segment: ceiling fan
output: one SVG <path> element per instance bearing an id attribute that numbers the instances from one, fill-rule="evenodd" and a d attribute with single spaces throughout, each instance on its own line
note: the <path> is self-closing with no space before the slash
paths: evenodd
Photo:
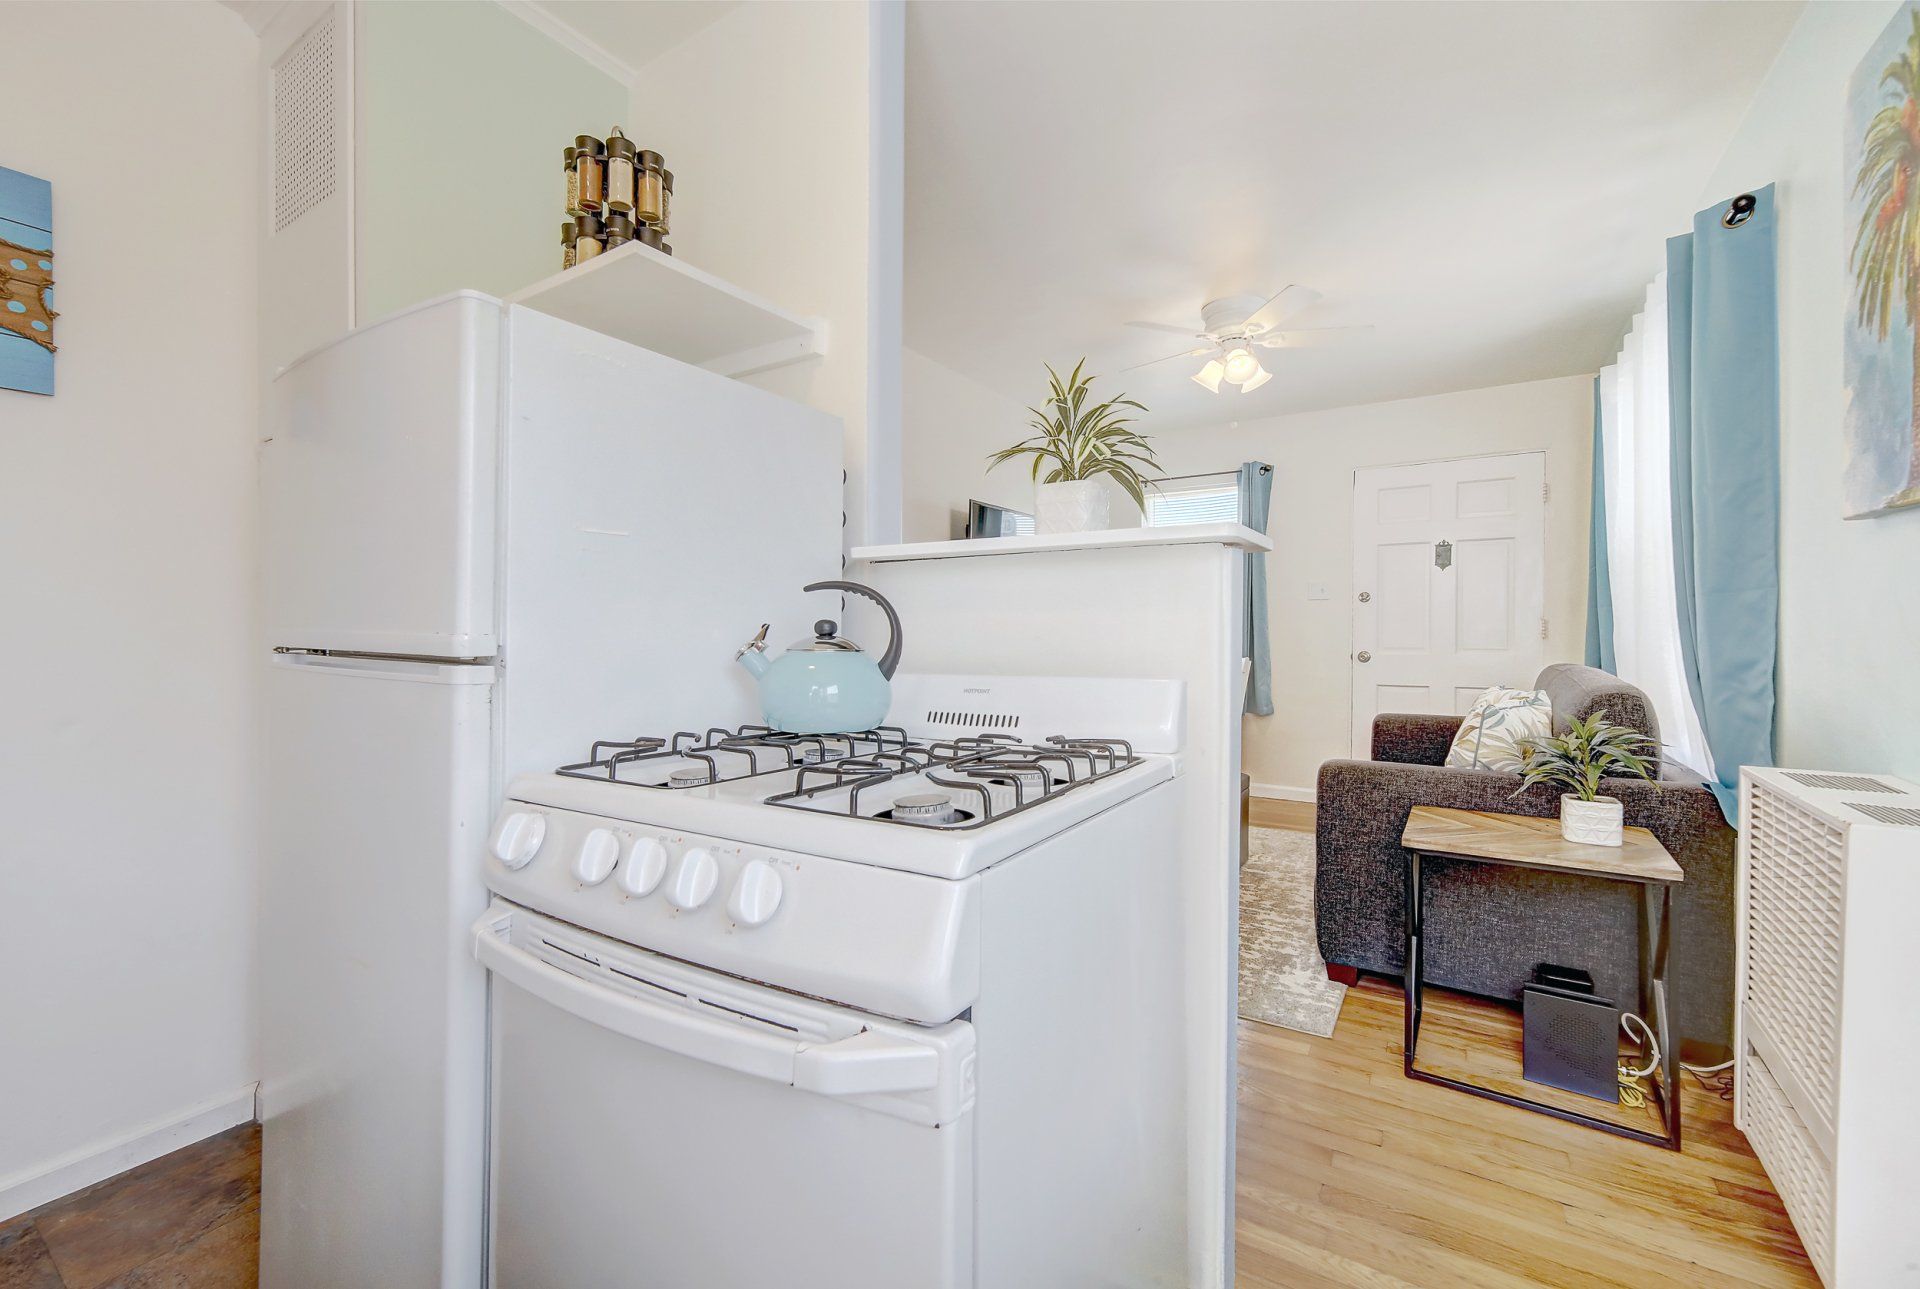
<path id="1" fill-rule="evenodd" d="M 1280 324 L 1322 299 L 1319 293 L 1303 286 L 1289 285 L 1263 301 L 1259 296 L 1235 296 L 1209 302 L 1202 308 L 1202 330 L 1195 332 L 1187 326 L 1141 321 L 1128 322 L 1127 326 L 1190 336 L 1206 342 L 1202 345 L 1125 369 L 1132 370 L 1179 358 L 1209 357 L 1192 379 L 1217 394 L 1223 382 L 1238 386 L 1241 393 L 1249 393 L 1272 378 L 1255 353 L 1258 349 L 1290 348 L 1327 343 L 1372 330 L 1370 326 L 1350 326 L 1280 329 Z"/>

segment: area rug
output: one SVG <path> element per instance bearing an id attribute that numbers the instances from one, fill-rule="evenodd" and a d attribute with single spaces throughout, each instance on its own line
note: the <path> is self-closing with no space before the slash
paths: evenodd
<path id="1" fill-rule="evenodd" d="M 1347 987 L 1329 980 L 1316 942 L 1314 896 L 1315 864 L 1313 835 L 1297 831 L 1256 827 L 1249 830 L 1250 857 L 1241 872 L 1240 905 L 1239 1015 L 1243 1018 L 1327 1038 L 1334 1032 Z"/>

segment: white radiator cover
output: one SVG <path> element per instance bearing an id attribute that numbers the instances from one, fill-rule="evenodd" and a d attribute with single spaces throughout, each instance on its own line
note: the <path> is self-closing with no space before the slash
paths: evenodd
<path id="1" fill-rule="evenodd" d="M 1815 1266 L 1829 1288 L 1920 1286 L 1920 1221 L 1915 1220 L 1914 1197 L 1920 1194 L 1920 1122 L 1910 1090 L 1920 1066 L 1920 1006 L 1907 988 L 1920 939 L 1920 786 L 1888 776 L 1743 767 L 1739 859 L 1735 1117 L 1775 1185 Z"/>

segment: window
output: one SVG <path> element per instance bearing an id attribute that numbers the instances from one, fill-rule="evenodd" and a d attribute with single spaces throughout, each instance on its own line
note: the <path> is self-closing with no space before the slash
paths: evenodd
<path id="1" fill-rule="evenodd" d="M 1147 526 L 1168 526 L 1213 523 L 1238 523 L 1242 512 L 1238 483 L 1233 471 L 1164 481 L 1159 488 L 1147 493 L 1145 519 Z"/>

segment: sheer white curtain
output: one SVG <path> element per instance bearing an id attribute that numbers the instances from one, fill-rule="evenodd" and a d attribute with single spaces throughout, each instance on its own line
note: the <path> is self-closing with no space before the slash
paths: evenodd
<path id="1" fill-rule="evenodd" d="M 1670 474 L 1671 440 L 1669 402 L 1666 276 L 1656 276 L 1613 364 L 1601 370 L 1599 380 L 1605 483 L 1607 546 L 1612 596 L 1613 643 L 1617 674 L 1646 692 L 1656 708 L 1667 757 L 1714 778 L 1706 740 L 1683 669 L 1675 584 Z"/>

